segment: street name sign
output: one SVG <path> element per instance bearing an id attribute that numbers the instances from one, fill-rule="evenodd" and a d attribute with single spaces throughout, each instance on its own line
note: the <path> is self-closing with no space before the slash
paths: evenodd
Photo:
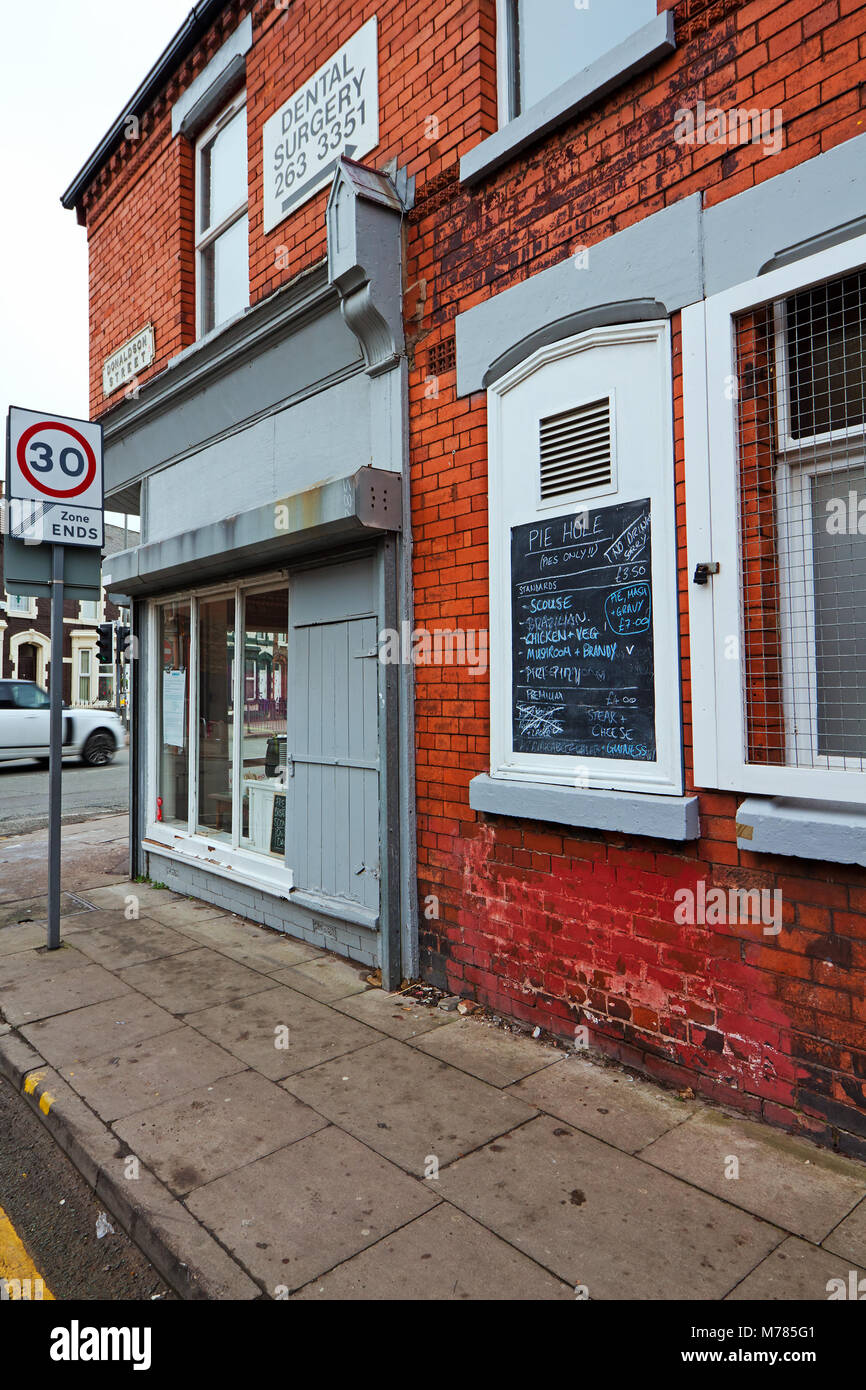
<path id="1" fill-rule="evenodd" d="M 331 181 L 341 155 L 360 159 L 379 144 L 379 110 L 377 21 L 375 16 L 368 21 L 303 84 L 265 124 L 263 133 L 264 207 L 264 231 L 268 232 Z"/>
<path id="2" fill-rule="evenodd" d="M 6 494 L 9 506 L 9 534 L 16 539 L 67 546 L 103 547 L 104 543 L 103 500 L 103 445 L 101 424 L 12 406 L 9 411 L 7 427 L 7 465 Z"/>

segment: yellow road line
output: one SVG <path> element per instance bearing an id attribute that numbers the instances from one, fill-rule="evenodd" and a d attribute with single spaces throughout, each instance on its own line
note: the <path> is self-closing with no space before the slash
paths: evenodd
<path id="1" fill-rule="evenodd" d="M 0 1206 L 0 1299 L 15 1301 L 26 1301 L 53 1300 L 53 1295 L 45 1284 L 4 1210 Z"/>

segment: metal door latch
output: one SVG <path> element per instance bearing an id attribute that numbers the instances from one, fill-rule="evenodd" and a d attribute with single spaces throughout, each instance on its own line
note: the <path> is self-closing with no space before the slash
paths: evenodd
<path id="1" fill-rule="evenodd" d="M 718 574 L 720 570 L 720 564 L 716 562 L 697 563 L 693 578 L 693 582 L 698 585 L 706 585 L 710 576 Z"/>

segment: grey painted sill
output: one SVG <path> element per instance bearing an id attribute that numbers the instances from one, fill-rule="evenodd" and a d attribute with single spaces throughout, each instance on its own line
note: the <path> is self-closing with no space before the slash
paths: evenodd
<path id="1" fill-rule="evenodd" d="M 737 843 L 739 848 L 756 853 L 766 853 L 866 866 L 866 806 L 836 802 L 815 802 L 791 798 L 752 797 L 742 801 L 737 812 Z"/>
<path id="2" fill-rule="evenodd" d="M 482 142 L 460 160 L 460 178 L 463 183 L 475 183 L 505 164 L 548 132 L 563 124 L 676 50 L 673 10 L 666 10 L 623 42 Z"/>
<path id="3" fill-rule="evenodd" d="M 631 791 L 587 790 L 536 783 L 498 779 L 481 774 L 470 781 L 470 805 L 474 810 L 525 819 L 681 841 L 698 839 L 700 832 L 697 796 L 680 797 Z"/>

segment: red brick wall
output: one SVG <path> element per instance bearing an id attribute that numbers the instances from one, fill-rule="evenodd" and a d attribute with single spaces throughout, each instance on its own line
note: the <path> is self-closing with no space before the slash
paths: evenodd
<path id="1" fill-rule="evenodd" d="M 592 1044 L 661 1078 L 697 1089 L 778 1123 L 806 1129 L 842 1148 L 866 1153 L 866 874 L 859 870 L 740 852 L 736 843 L 734 794 L 701 793 L 701 840 L 683 846 L 476 814 L 469 809 L 469 781 L 488 769 L 488 684 L 458 668 L 419 667 L 416 687 L 419 875 L 423 969 L 436 982 L 568 1039 L 585 1023 Z M 421 187 L 411 221 L 409 282 L 425 282 L 425 301 L 406 310 L 413 350 L 411 466 L 415 549 L 415 623 L 420 627 L 487 626 L 486 397 L 456 398 L 454 372 L 438 376 L 438 398 L 429 391 L 428 349 L 451 336 L 456 313 L 699 189 L 708 206 L 866 131 L 866 11 L 859 0 L 740 3 L 736 0 L 679 0 L 674 9 L 678 52 L 471 192 L 459 187 L 456 163 L 434 184 Z M 756 146 L 678 145 L 672 139 L 675 112 L 701 98 L 710 105 L 782 108 L 785 127 L 784 149 L 770 158 Z M 764 935 L 761 925 L 679 925 L 675 891 L 715 887 L 782 890 L 783 925 L 780 935 Z M 676 494 L 687 786 L 692 786 L 681 374 L 678 317 L 674 322 Z"/>
<path id="2" fill-rule="evenodd" d="M 296 0 L 283 11 L 268 0 L 235 0 L 149 112 L 138 140 L 126 142 L 88 192 L 85 207 L 91 250 L 92 410 L 96 416 L 124 397 L 101 397 L 101 361 L 148 320 L 156 326 L 157 357 L 144 382 L 195 337 L 191 147 L 170 135 L 170 106 L 246 13 L 253 14 L 254 47 L 247 59 L 250 167 L 251 298 L 255 303 L 324 257 L 324 191 L 265 237 L 261 204 L 262 123 L 372 13 L 379 15 L 381 144 L 367 159 L 381 167 L 393 156 L 417 178 L 417 206 L 407 221 L 406 321 L 411 369 L 411 477 L 415 544 L 416 624 L 488 627 L 486 402 L 483 395 L 458 400 L 453 371 L 439 374 L 437 398 L 427 384 L 431 350 L 451 338 L 455 313 L 697 190 L 716 203 L 866 130 L 866 13 L 861 0 L 675 0 L 678 51 L 471 192 L 458 185 L 458 157 L 495 128 L 495 0 L 358 0 Z M 418 852 L 424 973 L 565 1037 L 586 1021 L 595 1043 L 657 1075 L 687 1083 L 780 1123 L 803 1126 L 848 1148 L 866 1148 L 864 994 L 866 923 L 866 876 L 858 871 L 741 853 L 736 847 L 733 795 L 701 794 L 702 839 L 687 847 L 477 816 L 468 808 L 468 781 L 488 768 L 488 692 L 485 680 L 449 666 L 417 669 Z M 704 879 L 711 885 L 781 888 L 786 926 L 777 938 L 752 928 L 689 927 L 675 922 L 674 891 Z M 672 138 L 675 111 L 700 99 L 719 106 L 781 107 L 785 122 L 785 148 L 771 158 L 754 146 L 677 146 Z M 692 782 L 679 324 L 674 321 L 675 428 L 686 766 Z M 438 917 L 424 916 L 426 896 L 438 899 Z"/>
<path id="3" fill-rule="evenodd" d="M 423 0 L 296 0 L 286 8 L 277 8 L 271 0 L 236 0 L 222 12 L 205 41 L 185 63 L 142 122 L 138 138 L 126 140 L 89 189 L 84 203 L 90 247 L 91 413 L 95 417 L 125 398 L 121 388 L 106 401 L 102 394 L 102 361 L 150 320 L 155 326 L 156 360 L 139 378 L 141 385 L 163 369 L 172 356 L 195 340 L 193 147 L 183 136 L 171 137 L 171 106 L 248 12 L 253 16 L 253 47 L 247 57 L 251 303 L 256 303 L 325 258 L 325 189 L 267 235 L 263 231 L 262 184 L 262 129 L 267 118 L 337 49 L 375 13 L 379 20 L 380 145 L 365 159 L 381 167 L 394 158 L 423 184 L 434 179 L 495 122 L 494 0 L 438 0 L 435 9 Z"/>

